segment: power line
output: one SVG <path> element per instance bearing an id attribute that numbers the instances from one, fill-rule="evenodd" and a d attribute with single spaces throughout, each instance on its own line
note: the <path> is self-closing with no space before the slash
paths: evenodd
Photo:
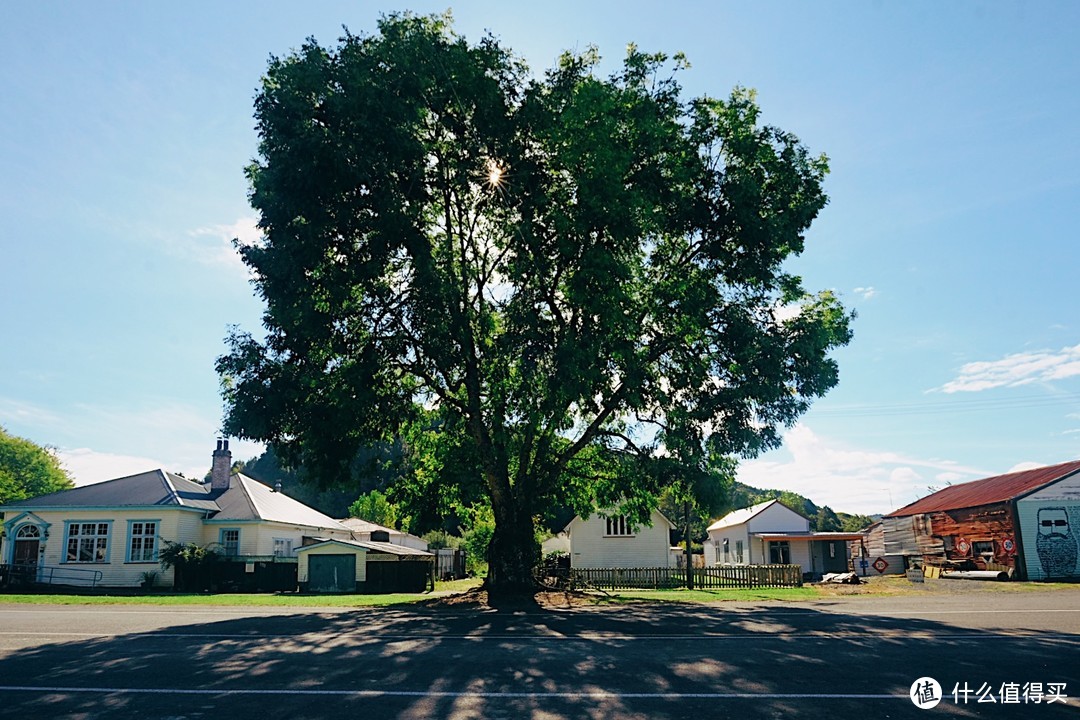
<path id="1" fill-rule="evenodd" d="M 815 414 L 848 417 L 868 417 L 950 413 L 1001 411 L 1046 408 L 1073 405 L 1080 408 L 1080 393 L 1062 393 L 1051 396 L 1026 396 L 1011 398 L 980 398 L 943 400 L 909 403 L 885 404 L 850 404 L 815 408 Z"/>

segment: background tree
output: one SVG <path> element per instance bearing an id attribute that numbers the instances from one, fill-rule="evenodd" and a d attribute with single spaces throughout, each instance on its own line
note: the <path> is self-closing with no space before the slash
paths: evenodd
<path id="1" fill-rule="evenodd" d="M 348 516 L 362 519 L 386 527 L 397 528 L 399 520 L 399 511 L 387 498 L 384 494 L 375 489 L 360 496 L 348 507 Z"/>
<path id="2" fill-rule="evenodd" d="M 75 487 L 73 481 L 56 456 L 47 448 L 36 444 L 29 440 L 12 435 L 0 426 L 0 504 L 22 500 Z"/>
<path id="3" fill-rule="evenodd" d="M 236 330 L 218 363 L 227 407 L 225 427 L 233 435 L 272 442 L 285 455 L 326 478 L 347 477 L 357 447 L 403 434 L 418 453 L 409 480 L 416 498 L 432 491 L 465 504 L 485 497 L 494 515 L 487 586 L 493 593 L 532 590 L 536 518 L 560 503 L 584 514 L 607 506 L 644 523 L 664 488 L 666 473 L 622 471 L 619 455 L 666 459 L 690 472 L 702 472 L 709 457 L 749 456 L 780 444 L 779 431 L 838 381 L 828 350 L 849 341 L 849 316 L 831 294 L 808 295 L 782 264 L 803 250 L 803 234 L 826 201 L 821 186 L 827 159 L 811 156 L 793 135 L 761 124 L 753 93 L 738 89 L 727 99 L 684 99 L 675 75 L 685 61 L 630 48 L 621 69 L 609 78 L 597 76 L 597 51 L 565 55 L 539 79 L 490 36 L 473 45 L 451 31 L 448 18 L 390 15 L 372 36 L 347 35 L 332 49 L 310 40 L 289 57 L 272 59 L 255 102 L 260 156 L 247 173 L 263 239 L 240 248 L 266 306 L 264 340 Z"/>

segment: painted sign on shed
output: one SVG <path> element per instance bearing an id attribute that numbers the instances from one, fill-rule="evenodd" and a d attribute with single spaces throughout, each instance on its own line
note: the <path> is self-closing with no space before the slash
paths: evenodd
<path id="1" fill-rule="evenodd" d="M 1017 501 L 1022 547 L 1028 580 L 1059 580 L 1080 578 L 1080 474 L 1075 474 Z"/>

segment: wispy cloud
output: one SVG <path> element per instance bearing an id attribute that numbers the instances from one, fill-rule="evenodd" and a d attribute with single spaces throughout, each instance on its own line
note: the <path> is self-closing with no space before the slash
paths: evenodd
<path id="1" fill-rule="evenodd" d="M 1047 350 L 1013 354 L 996 361 L 984 361 L 968 363 L 961 367 L 958 377 L 938 388 L 944 393 L 976 392 L 999 387 L 1011 387 L 1063 379 L 1080 375 L 1080 344 L 1054 352 Z"/>
<path id="2" fill-rule="evenodd" d="M 137 406 L 105 406 L 76 403 L 52 410 L 8 398 L 0 398 L 0 425 L 10 425 L 9 431 L 38 442 L 56 442 L 58 455 L 72 474 L 78 486 L 159 468 L 182 473 L 189 477 L 201 477 L 209 469 L 219 427 L 215 409 L 205 409 L 174 401 L 156 400 Z M 250 459 L 262 453 L 266 446 L 255 442 L 233 440 L 230 444 L 235 459 Z"/>
<path id="3" fill-rule="evenodd" d="M 43 427 L 54 426 L 61 422 L 60 416 L 45 408 L 29 403 L 15 399 L 0 397 L 0 425 L 16 424 L 22 426 L 30 426 Z"/>
<path id="4" fill-rule="evenodd" d="M 869 300 L 876 296 L 878 292 L 874 287 L 870 286 L 866 287 L 857 287 L 853 289 L 853 292 L 858 295 L 864 300 Z"/>
<path id="5" fill-rule="evenodd" d="M 791 457 L 791 461 L 754 460 L 743 463 L 739 471 L 739 480 L 754 487 L 790 490 L 808 497 L 820 505 L 828 505 L 837 511 L 871 514 L 891 511 L 928 494 L 930 487 L 938 487 L 947 482 L 964 482 L 995 474 L 981 469 L 963 466 L 953 461 L 936 459 L 923 459 L 883 450 L 851 448 L 819 435 L 803 424 L 798 424 L 785 434 L 784 445 Z"/>
<path id="6" fill-rule="evenodd" d="M 206 265 L 223 267 L 248 274 L 249 270 L 243 263 L 239 254 L 233 245 L 233 240 L 238 238 L 243 245 L 254 244 L 260 240 L 261 234 L 253 217 L 243 217 L 230 224 L 220 224 L 204 226 L 193 230 L 187 234 L 192 241 L 185 246 L 182 254 Z"/>

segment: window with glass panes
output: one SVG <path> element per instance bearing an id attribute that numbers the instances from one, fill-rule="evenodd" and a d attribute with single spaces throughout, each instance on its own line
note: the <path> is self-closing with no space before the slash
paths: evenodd
<path id="1" fill-rule="evenodd" d="M 66 562 L 103 563 L 107 561 L 108 551 L 109 524 L 104 522 L 89 522 L 85 523 L 70 523 L 67 527 L 66 554 Z"/>
<path id="2" fill-rule="evenodd" d="M 606 518 L 606 536 L 632 536 L 633 532 L 625 516 L 614 516 L 616 517 Z"/>
<path id="3" fill-rule="evenodd" d="M 770 562 L 773 564 L 791 564 L 790 546 L 788 541 L 771 541 L 769 544 Z"/>
<path id="4" fill-rule="evenodd" d="M 129 542 L 129 562 L 151 562 L 155 561 L 157 527 L 157 521 L 136 521 L 130 523 Z"/>
<path id="5" fill-rule="evenodd" d="M 220 543 L 223 547 L 223 551 L 226 556 L 234 557 L 239 554 L 239 537 L 240 533 L 239 529 L 222 529 L 220 536 Z"/>

